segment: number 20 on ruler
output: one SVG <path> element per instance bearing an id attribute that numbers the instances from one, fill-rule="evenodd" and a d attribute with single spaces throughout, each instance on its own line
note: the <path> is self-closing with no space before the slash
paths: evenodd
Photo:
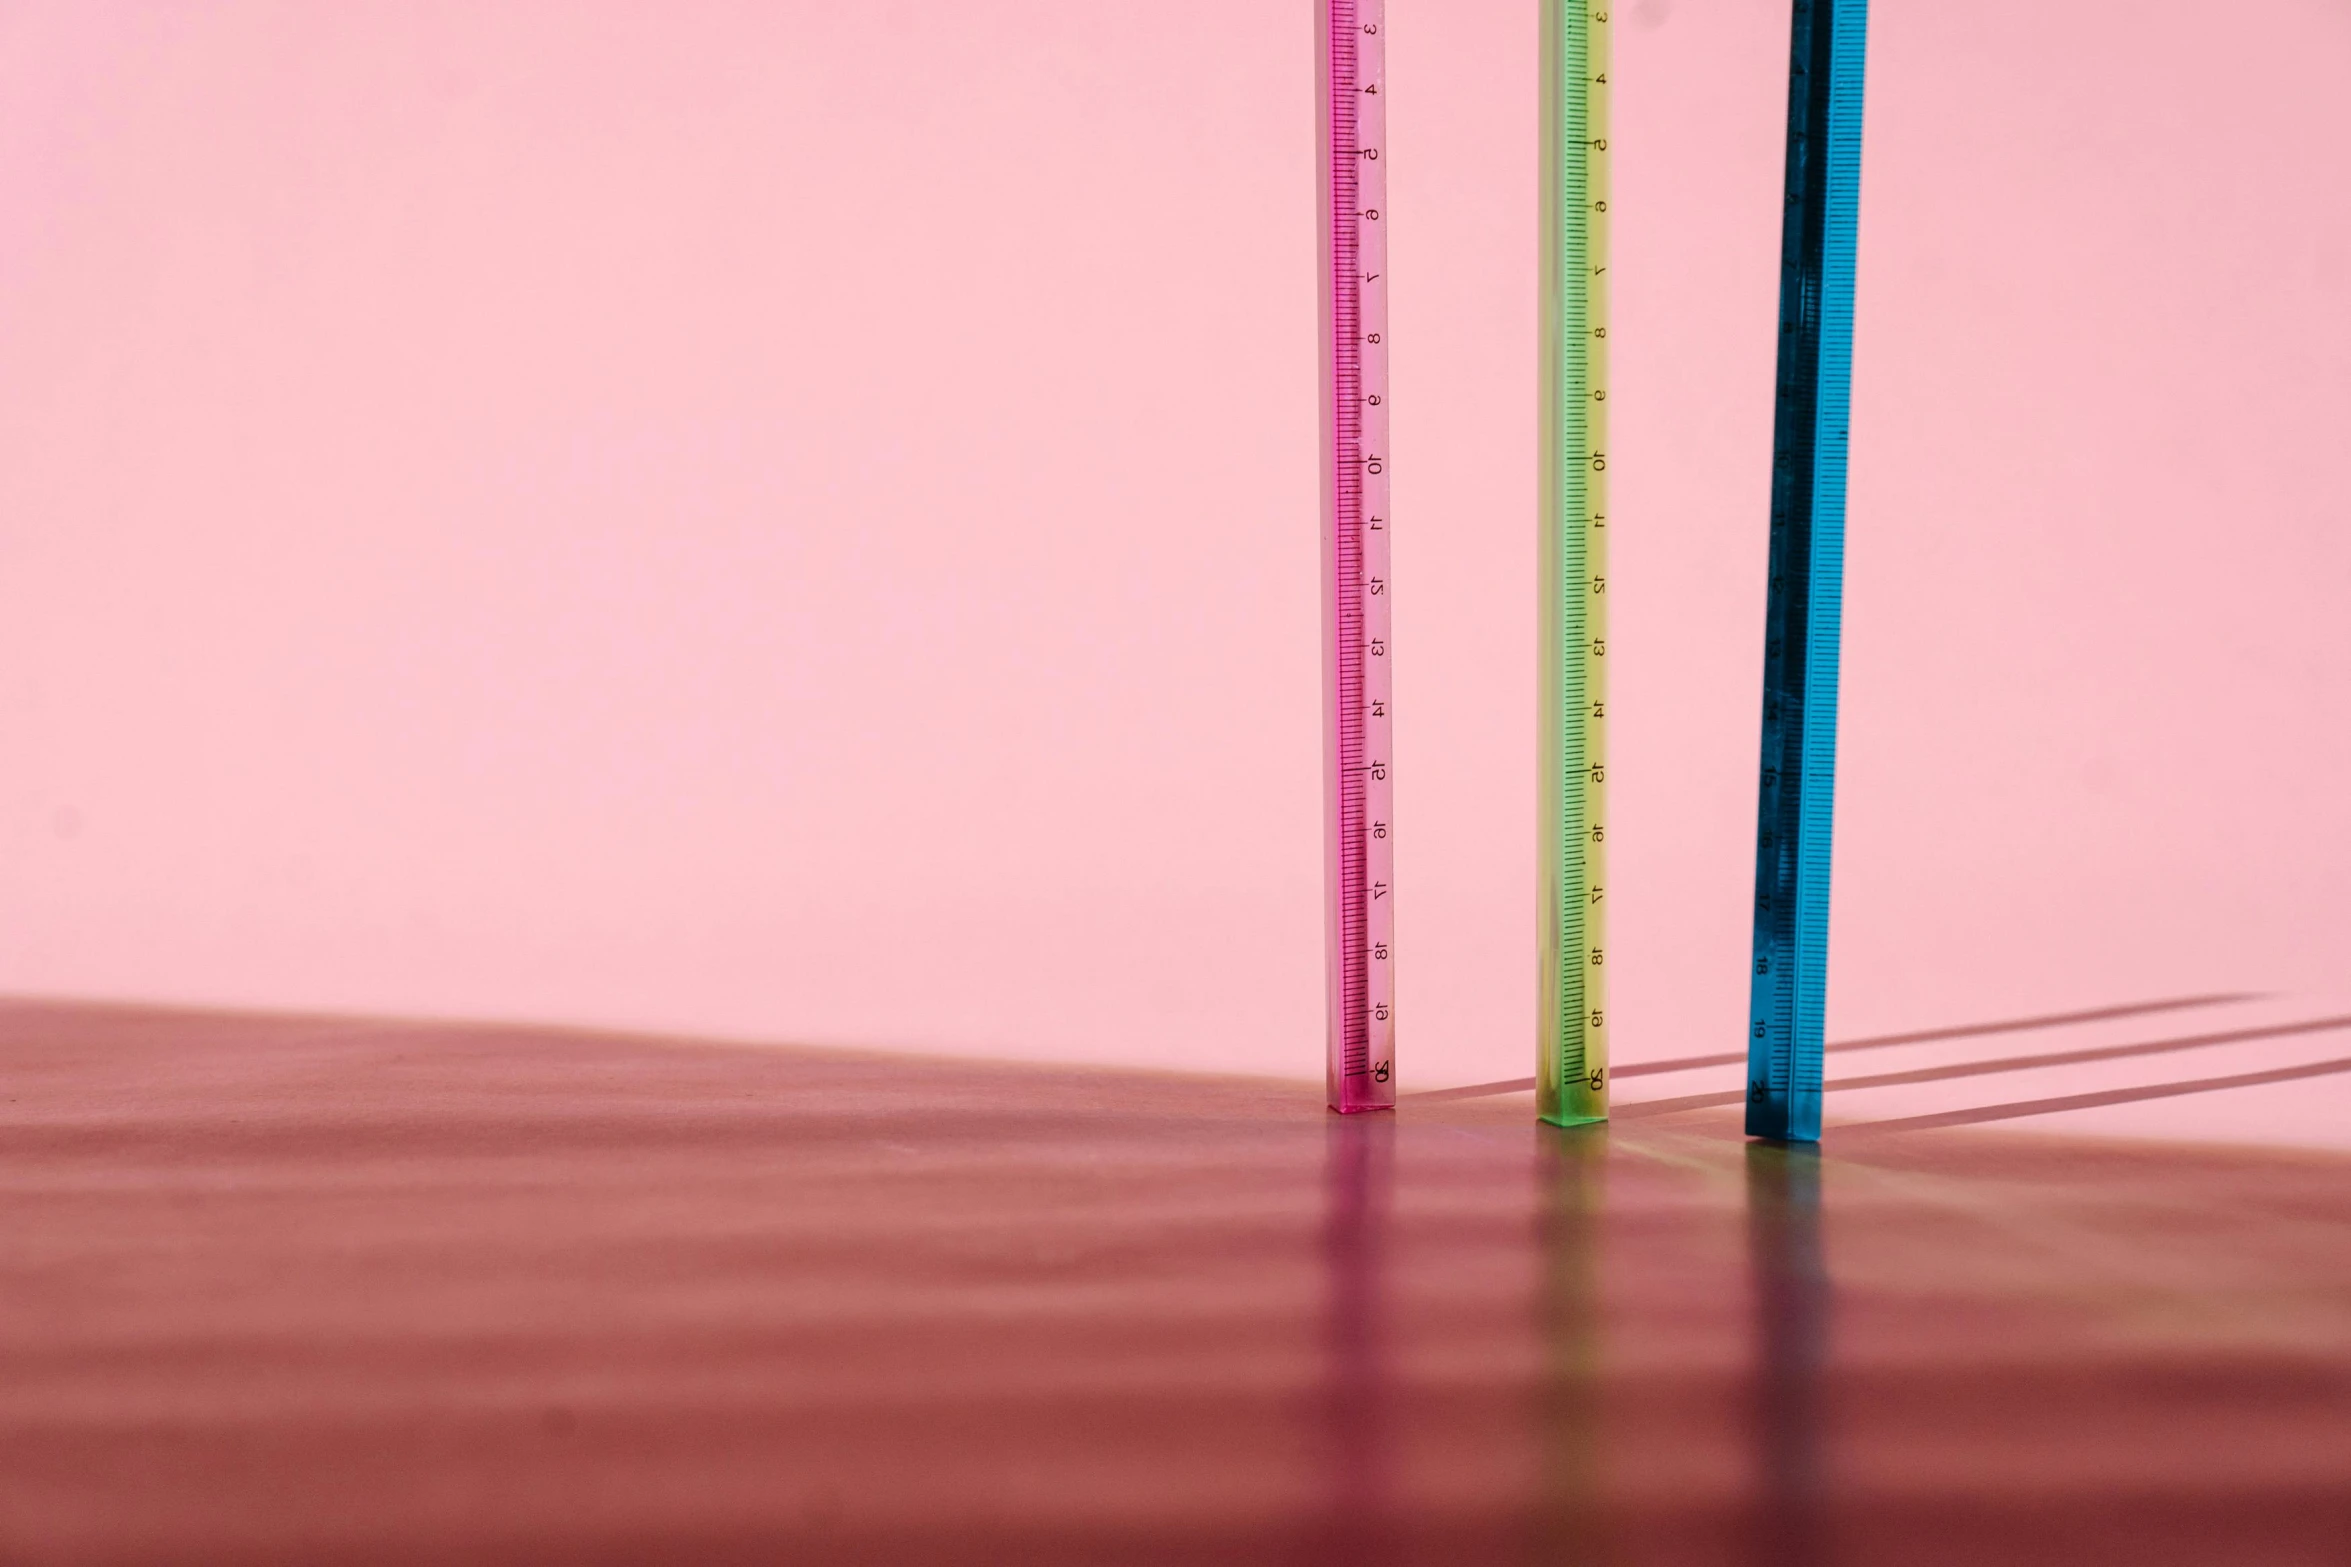
<path id="1" fill-rule="evenodd" d="M 1321 216 L 1324 263 L 1322 302 L 1322 527 L 1325 694 L 1327 1015 L 1329 1104 L 1343 1112 L 1391 1108 L 1395 1101 L 1393 718 L 1385 178 L 1385 0 L 1318 0 Z"/>

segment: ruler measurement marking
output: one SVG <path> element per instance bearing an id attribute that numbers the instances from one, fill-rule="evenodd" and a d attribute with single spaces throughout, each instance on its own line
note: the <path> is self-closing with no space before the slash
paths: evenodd
<path id="1" fill-rule="evenodd" d="M 1393 723 L 1388 370 L 1385 295 L 1385 0 L 1317 0 L 1323 238 L 1324 242 L 1323 599 L 1325 608 L 1326 892 L 1329 1096 L 1333 1108 L 1350 1112 L 1394 1105 Z"/>

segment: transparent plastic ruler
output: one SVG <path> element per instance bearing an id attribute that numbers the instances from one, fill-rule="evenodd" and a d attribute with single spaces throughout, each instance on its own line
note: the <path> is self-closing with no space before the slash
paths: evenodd
<path id="1" fill-rule="evenodd" d="M 1323 418 L 1323 612 L 1325 639 L 1326 898 L 1329 1103 L 1342 1112 L 1392 1108 L 1395 1101 L 1394 759 L 1390 547 L 1389 361 L 1387 331 L 1385 0 L 1318 0 L 1321 209 L 1324 268 L 1322 311 Z"/>
<path id="2" fill-rule="evenodd" d="M 1794 1141 L 1817 1141 L 1820 1127 L 1849 412 L 1867 0 L 1794 0 L 1780 299 L 1746 1126 L 1748 1134 Z"/>
<path id="3" fill-rule="evenodd" d="M 1540 821 L 1543 912 L 1537 1089 L 1539 1117 L 1562 1125 L 1604 1119 L 1608 1112 L 1606 997 L 1608 685 L 1608 366 L 1611 0 L 1542 0 L 1542 459 L 1540 542 L 1542 761 Z"/>

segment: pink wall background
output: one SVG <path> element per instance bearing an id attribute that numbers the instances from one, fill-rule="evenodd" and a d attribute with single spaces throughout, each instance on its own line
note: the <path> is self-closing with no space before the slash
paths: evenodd
<path id="1" fill-rule="evenodd" d="M 1173 11 L 1054 0 L 978 4 L 50 2 L 0 7 L 0 990 L 543 1019 L 797 1040 L 1315 1076 L 1320 1045 L 1311 37 L 1306 1 L 1209 0 Z M 2351 6 L 2326 0 L 1948 5 L 1881 0 L 1872 27 L 1832 1034 L 1873 1033 L 2220 990 L 2264 990 L 2279 1018 L 2349 1010 L 2351 541 Z M 1636 0 L 1620 33 L 1619 1050 L 1631 1060 L 1736 1048 L 1743 1009 L 1786 0 Z M 1407 1088 L 1524 1076 L 1532 1037 L 1533 3 L 1393 0 L 1402 1000 Z M 2325 1139 L 2351 1120 L 2341 1078 L 2245 1099 L 2244 1126 Z M 2130 1124 L 2194 1130 L 2214 1099 Z"/>

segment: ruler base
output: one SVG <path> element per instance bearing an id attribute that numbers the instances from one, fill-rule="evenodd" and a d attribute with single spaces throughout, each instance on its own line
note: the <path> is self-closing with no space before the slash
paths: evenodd
<path id="1" fill-rule="evenodd" d="M 1537 1091 L 1537 1118 L 1542 1123 L 1563 1127 L 1605 1123 L 1609 1119 L 1610 1105 L 1604 1067 L 1593 1074 L 1601 1078 L 1600 1087 L 1592 1086 L 1587 1076 L 1580 1073 L 1565 1083 L 1539 1080 Z"/>
<path id="2" fill-rule="evenodd" d="M 1396 1089 L 1392 1067 L 1384 1062 L 1378 1074 L 1357 1073 L 1331 1076 L 1326 1083 L 1326 1103 L 1333 1113 L 1348 1115 L 1379 1111 L 1392 1111 L 1396 1104 Z"/>
<path id="3" fill-rule="evenodd" d="M 1792 1100 L 1786 1096 L 1772 1096 L 1749 1100 L 1744 1129 L 1747 1136 L 1779 1143 L 1799 1145 L 1818 1144 L 1821 1138 L 1821 1101 L 1819 1093 L 1797 1095 Z"/>

